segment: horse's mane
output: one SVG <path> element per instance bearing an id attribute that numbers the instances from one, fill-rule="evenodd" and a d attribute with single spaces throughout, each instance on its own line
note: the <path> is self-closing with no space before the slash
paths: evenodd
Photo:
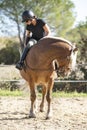
<path id="1" fill-rule="evenodd" d="M 49 44 L 57 42 L 62 42 L 66 43 L 72 47 L 73 47 L 73 44 L 69 41 L 61 37 L 55 37 L 51 36 L 47 36 L 43 38 L 38 41 L 38 43 L 44 44 L 42 43 L 44 42 L 49 43 Z"/>

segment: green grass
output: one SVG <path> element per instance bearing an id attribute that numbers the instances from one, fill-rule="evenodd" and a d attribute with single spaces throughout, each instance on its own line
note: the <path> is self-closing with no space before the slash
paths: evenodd
<path id="1" fill-rule="evenodd" d="M 51 94 L 54 96 L 52 97 L 87 97 L 87 93 L 81 93 L 73 92 L 69 93 L 65 92 L 55 92 Z"/>
<path id="2" fill-rule="evenodd" d="M 4 90 L 0 90 L 0 96 L 23 96 L 23 95 L 22 91 L 14 91 Z"/>
<path id="3" fill-rule="evenodd" d="M 87 97 L 87 93 L 80 93 L 74 92 L 70 93 L 60 92 L 54 92 L 53 91 L 52 96 L 56 98 L 61 97 L 71 97 L 69 98 L 74 97 Z M 21 91 L 16 90 L 16 91 L 2 90 L 0 90 L 0 96 L 28 96 L 30 95 L 27 95 L 27 91 L 26 94 L 26 95 Z M 37 93 L 39 94 L 37 95 L 41 97 L 43 95 L 41 93 Z"/>

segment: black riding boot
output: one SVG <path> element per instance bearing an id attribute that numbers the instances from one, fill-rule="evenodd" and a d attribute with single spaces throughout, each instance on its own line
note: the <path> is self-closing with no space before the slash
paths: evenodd
<path id="1" fill-rule="evenodd" d="M 27 39 L 26 43 L 27 45 L 23 52 L 22 56 L 20 60 L 16 65 L 16 68 L 20 70 L 22 70 L 22 69 L 24 65 L 24 61 L 28 52 L 33 45 L 37 43 L 38 42 L 34 39 L 30 39 L 29 44 L 27 44 L 27 43 L 29 39 Z"/>
<path id="2" fill-rule="evenodd" d="M 16 65 L 16 68 L 20 70 L 22 70 L 22 69 L 24 65 L 24 61 L 29 50 L 29 47 L 27 45 L 23 51 L 23 53 L 20 60 Z"/>

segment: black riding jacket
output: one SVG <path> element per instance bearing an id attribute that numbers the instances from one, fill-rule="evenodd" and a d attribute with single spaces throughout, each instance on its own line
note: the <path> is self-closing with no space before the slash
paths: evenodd
<path id="1" fill-rule="evenodd" d="M 32 25 L 27 25 L 26 28 L 26 30 L 30 31 L 31 33 L 32 31 L 32 37 L 30 37 L 38 41 L 39 40 L 44 37 L 44 32 L 45 34 L 43 27 L 46 23 L 41 19 L 38 19 L 37 17 L 36 21 L 36 25 L 35 26 L 31 24 Z"/>

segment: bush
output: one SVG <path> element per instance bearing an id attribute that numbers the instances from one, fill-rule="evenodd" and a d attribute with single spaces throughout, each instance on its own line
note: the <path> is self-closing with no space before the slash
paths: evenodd
<path id="1" fill-rule="evenodd" d="M 6 64 L 13 64 L 17 63 L 18 59 L 19 61 L 20 54 L 18 48 L 18 43 L 15 41 L 9 40 L 5 41 L 8 42 L 4 44 L 6 44 L 6 47 L 1 49 L 0 52 L 0 64 L 3 64 L 1 63 Z"/>
<path id="2" fill-rule="evenodd" d="M 87 93 L 87 82 L 69 82 L 71 83 L 67 82 L 69 83 L 63 82 L 56 82 L 55 81 L 53 90 L 54 92 L 59 91 L 72 92 L 76 91 L 80 93 L 80 92 Z"/>
<path id="3" fill-rule="evenodd" d="M 7 82 L 0 82 L 0 89 L 3 90 L 11 90 L 9 91 L 19 90 L 19 88 L 17 84 L 17 80 L 15 83 L 15 81 L 13 82 L 9 81 Z"/>

